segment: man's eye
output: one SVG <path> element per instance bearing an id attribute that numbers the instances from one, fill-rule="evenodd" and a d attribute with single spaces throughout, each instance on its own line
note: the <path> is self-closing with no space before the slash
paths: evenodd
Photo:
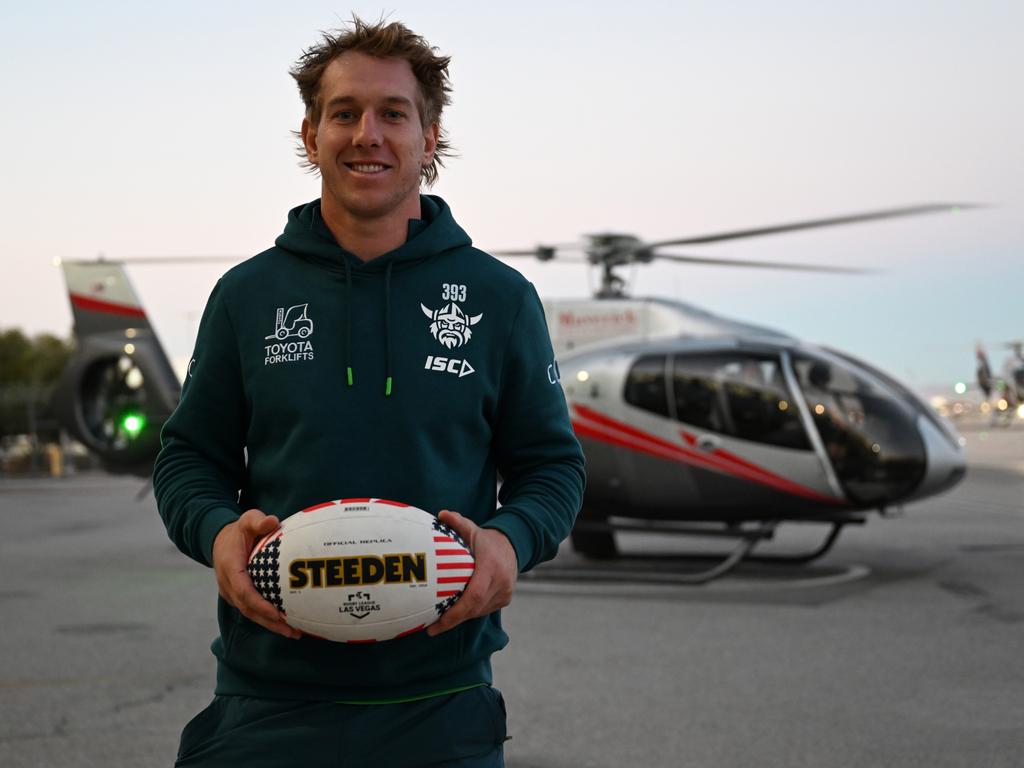
<path id="1" fill-rule="evenodd" d="M 387 110 L 385 113 L 385 118 L 391 120 L 399 120 L 404 118 L 404 113 L 397 110 Z"/>
<path id="2" fill-rule="evenodd" d="M 350 110 L 342 110 L 335 113 L 334 118 L 340 120 L 350 120 L 354 118 L 354 113 Z"/>

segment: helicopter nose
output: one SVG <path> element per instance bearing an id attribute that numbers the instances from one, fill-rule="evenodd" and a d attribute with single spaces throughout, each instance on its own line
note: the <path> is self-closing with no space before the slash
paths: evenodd
<path id="1" fill-rule="evenodd" d="M 919 416 L 917 426 L 925 446 L 926 458 L 926 469 L 925 476 L 913 495 L 917 497 L 929 496 L 947 489 L 957 484 L 966 474 L 966 459 L 963 447 L 954 443 L 955 432 L 949 435 L 943 433 L 938 426 L 925 416 Z"/>

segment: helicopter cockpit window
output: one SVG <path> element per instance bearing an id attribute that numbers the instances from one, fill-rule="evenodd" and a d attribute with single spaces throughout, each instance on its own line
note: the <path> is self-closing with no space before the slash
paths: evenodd
<path id="1" fill-rule="evenodd" d="M 798 355 L 793 357 L 793 367 L 812 417 L 840 483 L 853 500 L 862 503 L 881 503 L 907 494 L 920 482 L 925 470 L 924 447 L 916 427 L 914 410 L 900 399 L 881 389 L 858 371 L 837 363 Z"/>
<path id="2" fill-rule="evenodd" d="M 627 403 L 641 409 L 668 417 L 669 411 L 666 381 L 666 355 L 653 355 L 639 358 L 633 365 L 626 380 L 624 398 Z"/>
<path id="3" fill-rule="evenodd" d="M 799 412 L 786 385 L 777 360 L 770 357 L 736 353 L 676 355 L 673 360 L 672 391 L 677 419 L 687 425 L 751 441 L 800 450 L 811 450 L 810 444 L 799 417 Z"/>

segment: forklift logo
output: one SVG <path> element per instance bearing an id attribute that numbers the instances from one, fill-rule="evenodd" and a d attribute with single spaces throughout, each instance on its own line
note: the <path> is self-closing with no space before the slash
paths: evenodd
<path id="1" fill-rule="evenodd" d="M 286 312 L 284 308 L 278 308 L 276 317 L 274 333 L 264 338 L 268 340 L 275 339 L 279 341 L 283 341 L 291 337 L 297 337 L 304 340 L 313 334 L 313 323 L 307 316 L 308 303 L 291 306 Z"/>
<path id="2" fill-rule="evenodd" d="M 265 345 L 265 366 L 288 362 L 313 359 L 314 355 L 313 345 L 308 339 L 313 333 L 313 322 L 307 316 L 308 304 L 300 304 L 289 307 L 287 311 L 282 307 L 277 309 L 274 332 L 270 335 L 266 336 L 265 340 L 273 340 L 273 343 Z"/>
<path id="3" fill-rule="evenodd" d="M 447 348 L 452 349 L 462 346 L 468 342 L 472 336 L 471 326 L 479 322 L 483 313 L 469 317 L 455 302 L 450 302 L 441 309 L 433 311 L 421 303 L 421 309 L 424 315 L 432 321 L 429 329 L 434 338 Z"/>

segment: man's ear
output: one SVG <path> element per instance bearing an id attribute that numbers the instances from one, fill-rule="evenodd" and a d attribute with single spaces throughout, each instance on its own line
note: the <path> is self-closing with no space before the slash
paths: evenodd
<path id="1" fill-rule="evenodd" d="M 424 128 L 424 136 L 425 140 L 424 153 L 422 165 L 425 166 L 430 164 L 433 160 L 440 132 L 440 128 L 438 123 L 434 122 Z"/>
<path id="2" fill-rule="evenodd" d="M 318 156 L 316 139 L 317 135 L 316 127 L 312 124 L 308 117 L 303 119 L 301 127 L 301 135 L 308 161 L 314 165 L 318 165 Z"/>

